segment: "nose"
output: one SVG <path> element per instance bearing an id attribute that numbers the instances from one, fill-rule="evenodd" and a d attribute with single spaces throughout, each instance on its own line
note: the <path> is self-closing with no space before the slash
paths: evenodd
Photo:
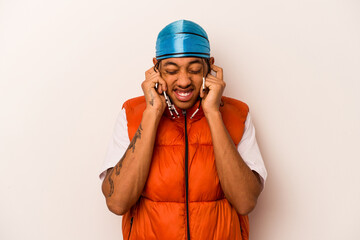
<path id="1" fill-rule="evenodd" d="M 177 81 L 177 85 L 182 88 L 184 88 L 188 87 L 191 83 L 191 79 L 188 75 L 187 72 L 183 71 L 180 71 L 178 77 Z"/>

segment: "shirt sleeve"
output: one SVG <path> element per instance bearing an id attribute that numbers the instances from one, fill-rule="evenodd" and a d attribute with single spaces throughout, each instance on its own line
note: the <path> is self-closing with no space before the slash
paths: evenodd
<path id="1" fill-rule="evenodd" d="M 123 155 L 127 149 L 130 143 L 128 133 L 126 113 L 125 109 L 122 109 L 119 114 L 116 120 L 116 122 L 114 128 L 113 135 L 108 148 L 107 153 L 100 172 L 100 173 L 99 177 L 102 181 L 105 177 L 107 169 L 114 167 L 120 160 Z"/>
<path id="2" fill-rule="evenodd" d="M 249 113 L 245 122 L 245 127 L 243 135 L 241 140 L 237 147 L 237 149 L 239 153 L 244 161 L 249 167 L 252 170 L 258 173 L 261 179 L 262 184 L 264 187 L 267 176 L 267 171 L 265 167 L 264 162 L 257 143 L 255 135 L 255 129 L 251 119 L 250 113 Z"/>

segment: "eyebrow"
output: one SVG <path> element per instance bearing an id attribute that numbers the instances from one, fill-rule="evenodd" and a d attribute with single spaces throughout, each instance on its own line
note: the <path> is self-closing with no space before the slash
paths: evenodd
<path id="1" fill-rule="evenodd" d="M 165 63 L 164 63 L 163 67 L 165 67 L 169 65 L 173 65 L 177 67 L 180 67 L 175 63 L 170 61 Z M 190 65 L 196 63 L 203 64 L 201 63 L 203 62 L 198 59 L 192 61 L 188 64 Z"/>

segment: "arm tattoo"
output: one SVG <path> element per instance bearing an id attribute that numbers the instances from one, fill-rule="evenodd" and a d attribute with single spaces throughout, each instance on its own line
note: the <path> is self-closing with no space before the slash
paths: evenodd
<path id="1" fill-rule="evenodd" d="M 126 152 L 127 153 L 127 149 L 123 156 L 120 160 L 118 164 L 115 166 L 115 171 L 117 177 L 120 173 L 120 169 L 122 168 L 122 163 L 125 157 Z"/>
<path id="2" fill-rule="evenodd" d="M 132 140 L 124 154 L 117 165 L 115 167 L 115 172 L 117 176 L 120 174 L 120 170 L 122 167 L 122 163 L 124 159 L 126 154 L 131 147 L 133 153 L 135 149 L 135 144 L 138 138 L 141 138 L 141 131 L 143 130 L 141 124 L 140 125 Z"/>
<path id="3" fill-rule="evenodd" d="M 113 181 L 111 177 L 113 171 L 111 169 L 111 172 L 109 174 L 108 179 L 110 186 L 110 191 L 108 197 L 111 197 L 114 191 L 114 185 Z"/>
<path id="4" fill-rule="evenodd" d="M 141 123 L 140 125 L 131 142 L 128 148 L 129 149 L 127 150 L 132 149 L 132 152 L 134 152 L 135 148 L 135 144 L 137 140 L 137 139 L 141 139 L 141 134 L 143 129 L 142 128 Z"/>
<path id="5" fill-rule="evenodd" d="M 122 168 L 122 163 L 125 157 L 125 156 L 129 149 L 133 149 L 132 150 L 133 153 L 135 149 L 135 144 L 137 140 L 137 139 L 141 139 L 141 133 L 143 129 L 142 128 L 141 123 L 140 125 L 132 140 L 124 154 L 117 165 L 115 167 L 115 173 L 117 177 L 120 173 L 120 169 Z M 111 177 L 114 169 L 113 168 L 109 174 L 108 179 L 110 186 L 110 191 L 108 197 L 111 197 L 114 192 L 114 185 L 113 181 Z"/>

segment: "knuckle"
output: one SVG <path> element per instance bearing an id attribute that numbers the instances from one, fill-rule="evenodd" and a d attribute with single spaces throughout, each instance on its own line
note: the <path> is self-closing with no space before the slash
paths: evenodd
<path id="1" fill-rule="evenodd" d="M 142 86 L 144 86 L 145 87 L 149 85 L 149 80 L 146 80 L 142 82 Z"/>
<path id="2" fill-rule="evenodd" d="M 150 70 L 149 68 L 146 72 L 145 70 L 145 75 L 150 75 L 153 70 L 151 67 Z"/>

